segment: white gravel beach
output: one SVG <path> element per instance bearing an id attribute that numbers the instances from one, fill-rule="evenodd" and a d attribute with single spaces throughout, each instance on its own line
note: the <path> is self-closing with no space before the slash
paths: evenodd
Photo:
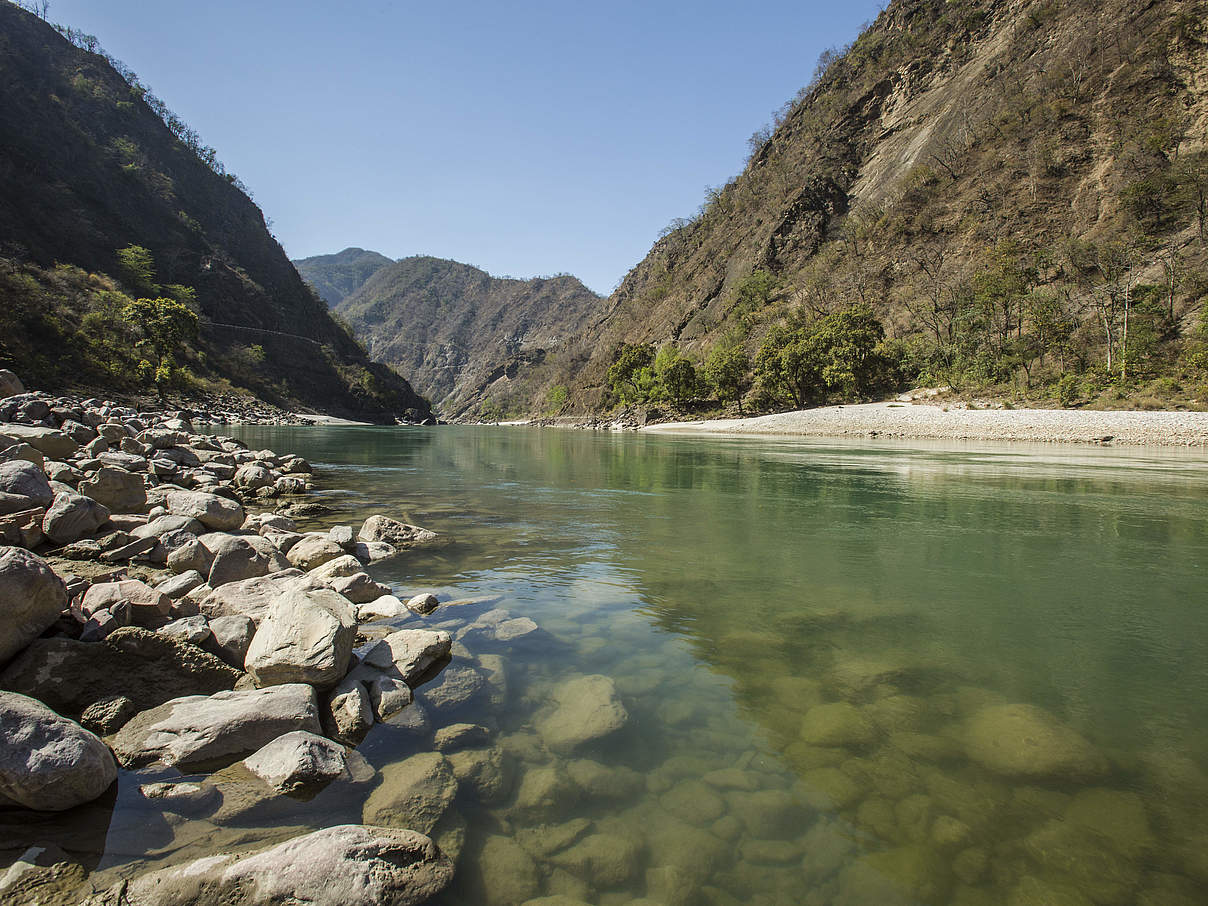
<path id="1" fill-rule="evenodd" d="M 882 402 L 866 404 L 823 407 L 741 419 L 708 420 L 657 424 L 643 428 L 645 432 L 671 434 L 707 434 L 785 436 L 921 438 L 956 440 L 1012 441 L 1039 443 L 1065 443 L 1164 446 L 1208 446 L 1208 412 L 1011 409 L 972 409 L 921 403 Z"/>

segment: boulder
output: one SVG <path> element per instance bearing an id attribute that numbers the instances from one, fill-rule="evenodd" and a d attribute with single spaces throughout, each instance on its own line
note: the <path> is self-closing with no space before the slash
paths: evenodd
<path id="1" fill-rule="evenodd" d="M 205 642 L 210 638 L 211 634 L 206 617 L 199 615 L 193 615 L 175 620 L 159 629 L 158 633 L 195 646 L 203 647 Z"/>
<path id="2" fill-rule="evenodd" d="M 146 523 L 133 529 L 130 533 L 136 537 L 149 537 L 160 538 L 170 533 L 181 531 L 198 537 L 206 531 L 202 523 L 191 517 L 167 514 L 157 516 Z"/>
<path id="3" fill-rule="evenodd" d="M 436 715 L 454 711 L 482 697 L 487 689 L 486 679 L 482 673 L 474 668 L 463 664 L 454 664 L 447 667 L 436 680 L 423 687 L 420 697 L 427 708 Z"/>
<path id="4" fill-rule="evenodd" d="M 457 723 L 442 728 L 435 733 L 433 744 L 433 748 L 443 753 L 455 752 L 467 748 L 476 748 L 488 745 L 490 733 L 488 729 L 483 725 L 464 723 Z"/>
<path id="5" fill-rule="evenodd" d="M 356 614 L 358 622 L 369 622 L 390 620 L 411 615 L 402 601 L 394 595 L 386 594 L 367 603 L 356 605 Z"/>
<path id="6" fill-rule="evenodd" d="M 877 737 L 877 730 L 873 721 L 859 708 L 848 702 L 834 702 L 814 706 L 807 711 L 801 725 L 800 734 L 803 741 L 810 745 L 830 747 L 857 747 L 871 744 Z"/>
<path id="7" fill-rule="evenodd" d="M 245 659 L 245 667 L 259 686 L 304 682 L 319 686 L 330 686 L 340 681 L 347 672 L 356 635 L 356 622 L 350 605 L 344 598 L 327 589 L 299 587 L 288 591 L 269 606 L 253 638 Z"/>
<path id="8" fill-rule="evenodd" d="M 309 571 L 308 574 L 315 583 L 322 584 L 329 584 L 337 579 L 352 576 L 364 570 L 361 562 L 354 556 L 346 554 L 335 558 Z"/>
<path id="9" fill-rule="evenodd" d="M 124 602 L 130 605 L 131 622 L 141 626 L 157 627 L 166 623 L 171 607 L 171 598 L 136 578 L 113 582 L 105 582 L 92 585 L 84 595 L 80 607 L 85 614 L 90 615 L 101 610 L 113 610 L 114 605 Z"/>
<path id="10" fill-rule="evenodd" d="M 55 494 L 41 468 L 36 464 L 23 460 L 13 460 L 0 463 L 0 494 L 4 495 L 0 500 L 0 515 L 38 507 L 48 507 L 54 502 Z"/>
<path id="11" fill-rule="evenodd" d="M 228 583 L 214 590 L 202 605 L 203 612 L 212 618 L 216 616 L 235 615 L 248 616 L 258 623 L 271 603 L 295 585 L 305 574 L 295 568 L 237 582 Z"/>
<path id="12" fill-rule="evenodd" d="M 364 683 L 353 679 L 346 679 L 334 688 L 327 696 L 324 703 L 323 718 L 324 730 L 330 737 L 352 745 L 359 745 L 374 723 L 375 717 L 367 687 Z"/>
<path id="13" fill-rule="evenodd" d="M 352 527 L 348 525 L 339 525 L 331 528 L 328 533 L 328 536 L 331 540 L 342 548 L 351 550 L 354 545 L 354 536 Z"/>
<path id="14" fill-rule="evenodd" d="M 195 519 L 211 531 L 222 532 L 238 530 L 245 520 L 243 505 L 230 499 L 206 492 L 181 490 L 169 492 L 164 501 L 170 514 Z"/>
<path id="15" fill-rule="evenodd" d="M 452 641 L 448 633 L 442 631 L 424 630 L 399 630 L 380 640 L 367 650 L 362 659 L 365 664 L 382 669 L 394 669 L 408 685 L 413 686 L 419 682 L 427 671 L 438 662 L 449 657 Z"/>
<path id="16" fill-rule="evenodd" d="M 198 570 L 189 570 L 162 581 L 153 588 L 173 601 L 183 597 L 195 589 L 205 584 L 205 579 Z"/>
<path id="17" fill-rule="evenodd" d="M 365 542 L 385 542 L 399 549 L 403 549 L 434 544 L 440 539 L 436 533 L 418 526 L 410 525 L 380 514 L 370 516 L 362 526 L 358 534 L 358 540 Z"/>
<path id="18" fill-rule="evenodd" d="M 420 615 L 426 615 L 431 613 L 437 609 L 440 603 L 436 595 L 429 593 L 424 593 L 414 596 L 406 602 L 407 608 L 413 612 Z"/>
<path id="19" fill-rule="evenodd" d="M 13 443 L 11 438 L 0 437 L 0 462 L 20 460 L 28 462 L 38 467 L 50 477 L 46 469 L 46 460 L 42 453 L 30 444 L 22 442 Z"/>
<path id="20" fill-rule="evenodd" d="M 454 871 L 453 864 L 430 838 L 410 830 L 344 824 L 309 833 L 250 856 L 219 855 L 206 857 L 185 865 L 164 869 L 121 883 L 85 902 L 85 906 L 276 906 L 280 904 L 302 904 L 318 906 L 417 906 L 432 899 L 450 884 Z"/>
<path id="21" fill-rule="evenodd" d="M 22 383 L 16 374 L 10 370 L 6 369 L 0 369 L 0 399 L 4 399 L 15 395 L 24 393 L 25 389 Z"/>
<path id="22" fill-rule="evenodd" d="M 115 627 L 100 643 L 61 638 L 37 639 L 0 673 L 0 686 L 36 698 L 65 715 L 78 716 L 98 700 L 125 695 L 141 711 L 185 695 L 213 693 L 231 689 L 242 673 L 195 646 L 168 636 L 135 627 Z"/>
<path id="23" fill-rule="evenodd" d="M 351 551 L 361 562 L 370 564 L 395 557 L 398 552 L 394 546 L 385 542 L 356 542 L 352 547 Z"/>
<path id="24" fill-rule="evenodd" d="M 1 429 L 5 435 L 9 436 L 20 442 L 28 443 L 52 460 L 63 461 L 70 459 L 79 449 L 79 444 L 66 434 L 56 429 L 29 425 L 7 424 Z"/>
<path id="25" fill-rule="evenodd" d="M 199 541 L 211 553 L 213 560 L 207 581 L 215 589 L 227 583 L 261 576 L 288 568 L 289 564 L 270 541 L 259 536 L 240 536 L 221 533 L 210 533 L 200 537 Z"/>
<path id="26" fill-rule="evenodd" d="M 39 636 L 56 621 L 68 604 L 66 587 L 63 582 L 40 557 L 18 547 L 0 547 L 0 664 L 4 664 Z"/>
<path id="27" fill-rule="evenodd" d="M 131 699 L 123 695 L 114 695 L 96 701 L 86 707 L 81 714 L 80 723 L 86 729 L 100 736 L 106 736 L 115 733 L 139 711 Z"/>
<path id="28" fill-rule="evenodd" d="M 158 762 L 185 771 L 232 763 L 252 753 L 277 737 L 297 729 L 320 734 L 319 713 L 313 688 L 303 684 L 285 684 L 262 689 L 222 692 L 209 696 L 191 696 L 174 699 L 134 717 L 113 739 L 113 747 L 121 764 L 130 769 Z"/>
<path id="29" fill-rule="evenodd" d="M 458 784 L 445 757 L 439 753 L 429 752 L 415 755 L 381 768 L 381 784 L 371 793 L 364 806 L 363 819 L 366 824 L 405 827 L 425 833 L 431 832 L 451 806 L 457 794 Z"/>
<path id="30" fill-rule="evenodd" d="M 1107 760 L 1086 739 L 1045 710 L 1029 704 L 991 705 L 975 713 L 966 724 L 964 739 L 966 752 L 971 759 L 993 772 L 1010 777 L 1047 779 L 1088 780 L 1107 773 Z"/>
<path id="31" fill-rule="evenodd" d="M 320 566 L 345 554 L 344 550 L 337 544 L 324 535 L 305 535 L 296 543 L 291 546 L 287 558 L 291 566 L 306 570 L 310 570 Z"/>
<path id="32" fill-rule="evenodd" d="M 537 729 L 550 749 L 557 752 L 568 752 L 579 746 L 610 734 L 627 724 L 628 714 L 621 701 L 613 681 L 603 675 L 590 675 L 571 680 L 561 685 L 552 695 L 556 706 L 537 721 Z"/>
<path id="33" fill-rule="evenodd" d="M 176 573 L 196 572 L 204 576 L 209 575 L 213 562 L 213 556 L 195 536 L 191 539 L 185 538 L 179 539 L 180 543 L 167 553 L 166 564 L 169 569 Z"/>
<path id="34" fill-rule="evenodd" d="M 460 785 L 460 792 L 464 795 L 473 797 L 483 804 L 495 803 L 505 798 L 510 790 L 512 778 L 508 763 L 502 750 L 496 746 L 484 748 L 472 748 L 450 752 L 447 756 L 454 774 Z"/>
<path id="35" fill-rule="evenodd" d="M 115 466 L 103 466 L 90 478 L 80 482 L 78 489 L 80 493 L 93 499 L 115 513 L 133 513 L 142 512 L 146 506 L 146 490 L 141 476 Z"/>
<path id="36" fill-rule="evenodd" d="M 341 776 L 347 770 L 345 750 L 343 746 L 321 736 L 304 731 L 294 731 L 278 737 L 243 760 L 242 765 L 278 793 L 291 794 L 314 790 Z"/>
<path id="37" fill-rule="evenodd" d="M 367 574 L 362 571 L 351 576 L 338 578 L 329 583 L 332 589 L 346 598 L 353 604 L 365 604 L 376 600 L 389 593 L 389 589 L 377 583 Z"/>
<path id="38" fill-rule="evenodd" d="M 94 534 L 110 517 L 109 509 L 91 498 L 71 492 L 61 492 L 55 495 L 54 502 L 47 511 L 42 523 L 43 535 L 56 544 L 66 544 Z"/>
<path id="39" fill-rule="evenodd" d="M 242 671 L 247 652 L 255 633 L 255 624 L 249 616 L 233 614 L 211 618 L 208 624 L 210 637 L 202 642 L 202 647 L 226 663 Z"/>
<path id="40" fill-rule="evenodd" d="M 57 714 L 39 701 L 13 692 L 0 692 L 0 738 L 4 743 L 0 748 L 0 801 L 8 800 L 26 808 L 42 811 L 62 811 L 98 798 L 113 784 L 117 776 L 117 767 L 112 754 L 101 740 L 72 721 Z"/>
<path id="41" fill-rule="evenodd" d="M 272 471 L 261 465 L 250 463 L 240 467 L 235 474 L 233 480 L 238 487 L 249 491 L 272 486 L 277 478 Z"/>

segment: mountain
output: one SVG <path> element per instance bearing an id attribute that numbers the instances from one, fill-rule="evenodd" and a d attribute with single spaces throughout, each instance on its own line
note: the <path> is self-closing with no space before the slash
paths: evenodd
<path id="1" fill-rule="evenodd" d="M 852 309 L 869 314 L 886 336 L 874 348 L 885 369 L 877 385 L 882 393 L 914 382 L 951 385 L 959 391 L 1072 406 L 1208 406 L 1208 335 L 1200 313 L 1208 297 L 1208 3 L 1176 0 L 894 0 L 849 47 L 824 53 L 812 80 L 751 143 L 752 153 L 742 172 L 709 194 L 695 217 L 674 222 L 600 309 L 607 315 L 562 349 L 558 368 L 518 375 L 530 412 L 539 411 L 549 384 L 568 384 L 573 410 L 606 411 L 619 400 L 609 369 L 627 345 L 671 346 L 699 364 L 717 347 L 737 349 L 754 363 L 748 404 L 777 409 L 797 404 L 789 379 L 794 368 L 813 399 L 835 401 L 873 393 L 851 381 L 843 351 Z M 633 382 L 628 399 L 658 401 L 657 383 Z"/>
<path id="2" fill-rule="evenodd" d="M 391 264 L 392 260 L 376 252 L 357 248 L 348 248 L 336 254 L 315 256 L 292 261 L 300 275 L 317 291 L 319 295 L 330 307 L 334 307 L 358 289 L 381 267 Z"/>
<path id="3" fill-rule="evenodd" d="M 581 334 L 600 317 L 602 299 L 574 277 L 566 275 L 526 280 L 494 277 L 473 266 L 439 258 L 416 255 L 383 267 L 337 306 L 335 311 L 351 325 L 376 359 L 403 369 L 445 418 L 459 418 L 469 413 L 498 414 L 527 405 L 535 382 L 559 362 L 562 344 Z M 513 380 L 522 368 L 529 379 L 517 398 Z"/>
<path id="4" fill-rule="evenodd" d="M 0 359 L 31 384 L 48 390 L 85 388 L 94 393 L 130 391 L 152 379 L 191 389 L 240 385 L 273 402 L 380 421 L 403 415 L 426 418 L 429 406 L 398 374 L 374 362 L 306 285 L 267 228 L 261 211 L 193 133 L 125 69 L 120 73 L 89 36 L 54 27 L 7 1 L 0 4 Z M 135 297 L 166 297 L 195 313 L 199 336 L 170 351 L 159 346 L 154 324 L 132 314 Z"/>

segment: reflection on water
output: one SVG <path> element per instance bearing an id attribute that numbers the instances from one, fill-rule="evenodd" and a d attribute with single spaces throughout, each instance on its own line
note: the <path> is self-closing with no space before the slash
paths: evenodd
<path id="1" fill-rule="evenodd" d="M 470 631 L 457 650 L 462 679 L 428 695 L 428 725 L 379 726 L 359 750 L 381 774 L 375 783 L 329 788 L 308 810 L 261 822 L 318 825 L 378 811 L 441 726 L 465 721 L 488 727 L 491 739 L 446 757 L 461 786 L 457 804 L 434 818 L 433 834 L 460 857 L 458 880 L 441 902 L 505 904 L 552 896 L 596 904 L 1171 904 L 1204 902 L 1208 881 L 1208 615 L 1203 588 L 1208 548 L 1207 471 L 1200 456 L 1016 447 L 897 445 L 855 448 L 819 443 L 625 436 L 519 429 L 254 429 L 239 432 L 251 445 L 298 451 L 319 467 L 341 522 L 382 511 L 454 536 L 455 545 L 380 564 L 374 577 L 405 590 L 484 602 L 440 609 L 429 621 L 458 632 L 498 607 L 535 620 L 542 630 L 509 645 Z M 566 703 L 586 675 L 608 677 L 628 719 L 591 737 L 601 712 Z M 208 822 L 176 822 L 177 851 L 231 834 Z M 586 725 L 586 740 L 565 743 Z"/>

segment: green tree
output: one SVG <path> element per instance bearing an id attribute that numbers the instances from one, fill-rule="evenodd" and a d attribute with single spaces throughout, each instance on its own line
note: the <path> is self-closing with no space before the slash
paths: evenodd
<path id="1" fill-rule="evenodd" d="M 653 374 L 658 394 L 676 403 L 683 403 L 697 395 L 698 379 L 694 365 L 678 351 L 674 345 L 668 344 L 659 351 L 653 363 Z"/>
<path id="2" fill-rule="evenodd" d="M 561 411 L 568 401 L 569 395 L 567 388 L 563 385 L 555 385 L 549 389 L 546 395 L 546 410 L 547 414 L 554 415 Z"/>
<path id="3" fill-rule="evenodd" d="M 743 396 L 750 387 L 750 360 L 744 348 L 738 343 L 724 339 L 712 347 L 703 368 L 704 378 L 722 403 L 737 402 L 740 416 L 743 414 L 742 404 Z"/>
<path id="4" fill-rule="evenodd" d="M 655 356 L 654 350 L 651 346 L 642 344 L 622 344 L 615 353 L 613 362 L 608 371 L 608 380 L 613 391 L 623 403 L 627 404 L 647 401 L 651 396 L 655 385 L 652 368 Z"/>
<path id="5" fill-rule="evenodd" d="M 124 282 L 133 289 L 150 294 L 159 294 L 159 287 L 154 283 L 155 273 L 154 261 L 151 254 L 145 247 L 130 245 L 117 251 L 119 271 Z"/>
<path id="6" fill-rule="evenodd" d="M 130 324 L 137 336 L 136 347 L 145 353 L 150 352 L 153 358 L 145 360 L 153 370 L 151 380 L 160 387 L 170 381 L 173 375 L 174 356 L 185 344 L 196 340 L 198 333 L 198 315 L 178 300 L 167 298 L 138 298 L 126 304 L 121 313 L 123 320 Z"/>

